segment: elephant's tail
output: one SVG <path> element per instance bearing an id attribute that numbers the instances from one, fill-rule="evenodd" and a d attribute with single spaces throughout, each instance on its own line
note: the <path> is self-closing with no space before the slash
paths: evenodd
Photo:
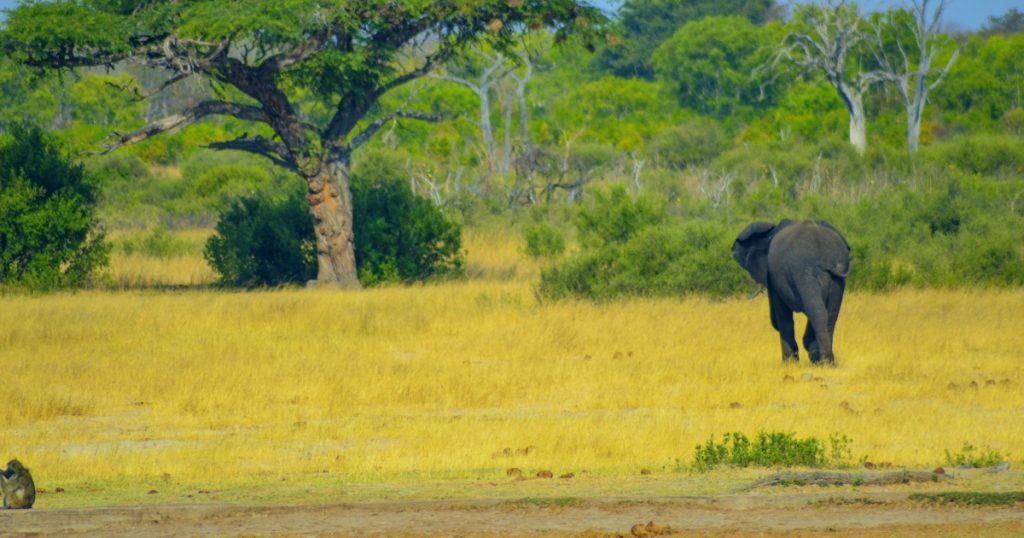
<path id="1" fill-rule="evenodd" d="M 834 262 L 823 268 L 828 272 L 836 277 L 844 279 L 849 275 L 851 266 L 848 260 L 846 263 L 840 262 Z"/>

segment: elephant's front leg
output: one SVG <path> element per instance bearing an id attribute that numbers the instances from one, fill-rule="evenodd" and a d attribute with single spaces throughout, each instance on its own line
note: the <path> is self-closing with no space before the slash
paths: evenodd
<path id="1" fill-rule="evenodd" d="M 783 361 L 799 361 L 797 344 L 795 339 L 793 311 L 785 306 L 779 298 L 770 290 L 769 296 L 769 300 L 771 312 L 771 319 L 773 326 L 780 334 Z"/>

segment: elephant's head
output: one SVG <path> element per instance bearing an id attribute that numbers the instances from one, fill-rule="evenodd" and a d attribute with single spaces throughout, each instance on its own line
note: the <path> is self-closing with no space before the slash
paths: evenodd
<path id="1" fill-rule="evenodd" d="M 767 259 L 769 247 L 772 239 L 782 228 L 793 223 L 787 219 L 777 224 L 761 221 L 755 222 L 747 226 L 739 235 L 733 244 L 732 251 L 735 259 L 755 280 L 764 287 L 768 287 L 768 270 Z"/>

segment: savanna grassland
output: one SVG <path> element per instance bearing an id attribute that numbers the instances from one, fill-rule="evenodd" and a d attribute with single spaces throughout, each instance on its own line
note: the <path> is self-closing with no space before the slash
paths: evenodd
<path id="1" fill-rule="evenodd" d="M 714 490 L 712 483 L 691 471 L 695 446 L 727 432 L 787 431 L 824 440 L 837 433 L 852 439 L 850 465 L 862 460 L 930 470 L 967 443 L 1019 465 L 1024 457 L 1024 291 L 902 291 L 886 294 L 848 293 L 837 334 L 838 369 L 781 364 L 776 335 L 768 322 L 766 298 L 715 301 L 698 297 L 614 302 L 538 302 L 534 290 L 538 267 L 520 255 L 511 234 L 471 233 L 467 239 L 469 279 L 429 285 L 337 292 L 294 289 L 230 293 L 213 289 L 98 291 L 44 295 L 8 295 L 0 298 L 0 360 L 6 367 L 0 399 L 0 447 L 29 463 L 42 490 L 67 489 L 68 495 L 47 497 L 48 506 L 122 502 L 141 493 L 235 488 L 240 498 L 257 499 L 287 490 L 296 495 L 372 484 L 400 484 L 406 496 L 460 495 L 478 481 L 507 481 L 506 468 L 576 474 L 576 481 L 613 492 L 616 480 L 633 488 L 642 468 L 655 479 L 676 478 L 695 492 Z M 130 281 L 131 270 L 154 262 L 115 256 L 113 271 Z M 203 262 L 184 256 L 167 266 L 198 267 Z M 75 497 L 71 491 L 106 491 Z"/>

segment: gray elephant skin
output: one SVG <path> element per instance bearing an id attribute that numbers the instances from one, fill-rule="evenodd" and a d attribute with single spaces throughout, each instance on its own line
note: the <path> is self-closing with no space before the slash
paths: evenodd
<path id="1" fill-rule="evenodd" d="M 798 360 L 798 349 L 795 341 L 793 311 L 807 314 L 808 324 L 802 342 L 813 364 L 824 362 L 830 365 L 836 365 L 832 345 L 834 332 L 843 299 L 846 278 L 851 268 L 850 246 L 840 232 L 829 223 L 821 220 L 808 220 L 801 222 L 784 220 L 777 224 L 761 221 L 750 224 L 739 234 L 732 247 L 734 258 L 768 292 L 772 325 L 780 333 L 783 361 Z"/>

